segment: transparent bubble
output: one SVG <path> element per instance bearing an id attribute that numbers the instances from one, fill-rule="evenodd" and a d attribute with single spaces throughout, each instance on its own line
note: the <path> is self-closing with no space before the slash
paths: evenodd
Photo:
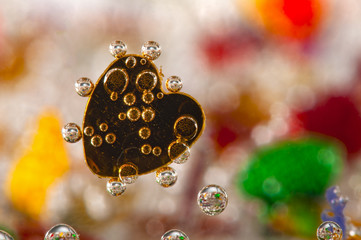
<path id="1" fill-rule="evenodd" d="M 137 61 L 136 63 L 136 58 L 133 56 L 131 56 L 127 58 L 125 62 L 125 63 L 128 68 L 132 68 L 136 65 Z"/>
<path id="2" fill-rule="evenodd" d="M 172 92 L 176 92 L 180 91 L 183 86 L 182 80 L 178 77 L 176 76 L 172 76 L 168 78 L 166 82 L 166 87 L 168 91 Z"/>
<path id="3" fill-rule="evenodd" d="M 82 136 L 81 130 L 79 126 L 77 124 L 73 123 L 69 123 L 65 125 L 62 130 L 62 135 L 64 139 L 64 140 L 70 143 L 74 143 L 80 140 Z"/>
<path id="4" fill-rule="evenodd" d="M 206 214 L 212 216 L 217 215 L 224 211 L 228 203 L 228 197 L 224 189 L 221 187 L 217 185 L 212 184 L 212 185 L 205 186 L 198 194 L 198 204 L 202 211 Z"/>
<path id="5" fill-rule="evenodd" d="M 113 42 L 109 45 L 109 50 L 112 55 L 117 58 L 121 58 L 122 57 L 126 54 L 127 50 L 127 48 L 126 44 L 121 41 L 118 40 Z"/>
<path id="6" fill-rule="evenodd" d="M 107 183 L 106 188 L 107 186 L 107 191 L 113 196 L 118 196 L 122 194 L 126 189 L 126 184 L 119 180 L 114 178 L 115 179 L 110 179 Z"/>
<path id="7" fill-rule="evenodd" d="M 174 142 L 170 145 L 168 154 L 175 164 L 182 164 L 186 162 L 189 159 L 190 155 L 190 149 L 188 145 L 182 142 Z"/>
<path id="8" fill-rule="evenodd" d="M 90 79 L 84 77 L 79 79 L 75 82 L 75 87 L 76 91 L 80 96 L 85 97 L 89 96 L 92 92 L 94 88 L 94 85 Z"/>
<path id="9" fill-rule="evenodd" d="M 58 224 L 54 226 L 46 233 L 46 234 L 44 239 L 47 240 L 79 240 L 79 236 L 74 229 L 70 226 L 66 224 Z"/>
<path id="10" fill-rule="evenodd" d="M 167 231 L 161 238 L 161 240 L 189 240 L 188 236 L 183 232 L 179 230 L 175 229 L 174 229 Z"/>
<path id="11" fill-rule="evenodd" d="M 341 240 L 343 235 L 341 227 L 336 223 L 331 221 L 327 221 L 325 222 L 324 222 L 318 227 L 317 232 L 317 236 L 318 240 Z"/>
<path id="12" fill-rule="evenodd" d="M 150 106 L 149 108 L 145 108 L 142 113 L 141 115 L 143 120 L 146 122 L 149 122 L 153 120 L 155 116 L 155 112 Z"/>
<path id="13" fill-rule="evenodd" d="M 134 183 L 137 180 L 138 176 L 138 169 L 135 165 L 131 163 L 126 163 L 128 164 L 123 164 L 119 169 L 119 178 L 126 184 L 130 184 Z"/>
<path id="14" fill-rule="evenodd" d="M 149 104 L 154 100 L 154 96 L 152 92 L 149 92 L 145 91 L 142 96 L 142 99 L 144 103 Z"/>
<path id="15" fill-rule="evenodd" d="M 146 58 L 150 60 L 154 60 L 158 58 L 160 56 L 161 52 L 161 47 L 157 42 L 153 41 L 149 41 L 145 43 L 144 43 L 142 47 L 142 55 Z"/>
<path id="16" fill-rule="evenodd" d="M 149 138 L 151 134 L 151 130 L 147 127 L 143 127 L 138 131 L 138 135 L 139 133 L 140 138 L 144 139 L 148 139 Z"/>
<path id="17" fill-rule="evenodd" d="M 100 147 L 102 145 L 103 141 L 101 136 L 99 135 L 94 135 L 91 139 L 91 141 L 90 141 L 93 146 L 96 147 Z"/>
<path id="18" fill-rule="evenodd" d="M 0 230 L 0 240 L 14 240 L 14 239 L 11 235 L 4 231 Z"/>
<path id="19" fill-rule="evenodd" d="M 176 183 L 177 179 L 177 174 L 175 170 L 173 168 L 169 167 L 163 167 L 159 169 L 158 169 L 156 173 L 156 182 L 160 184 L 161 186 L 166 188 L 172 186 Z"/>

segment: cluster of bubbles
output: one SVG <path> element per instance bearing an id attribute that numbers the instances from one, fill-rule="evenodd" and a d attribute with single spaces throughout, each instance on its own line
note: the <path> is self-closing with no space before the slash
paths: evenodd
<path id="1" fill-rule="evenodd" d="M 79 240 L 79 234 L 70 226 L 66 224 L 58 224 L 54 226 L 45 234 L 44 240 Z M 4 231 L 0 230 L 0 239 L 3 240 L 14 240 L 14 239 L 11 235 Z"/>

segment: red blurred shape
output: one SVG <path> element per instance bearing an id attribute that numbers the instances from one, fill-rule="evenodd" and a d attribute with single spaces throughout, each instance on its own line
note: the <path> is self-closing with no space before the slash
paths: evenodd
<path id="1" fill-rule="evenodd" d="M 311 0 L 284 0 L 283 5 L 283 9 L 284 13 L 290 20 L 293 24 L 299 26 L 308 25 L 312 25 L 312 22 L 314 18 L 314 10 L 312 4 L 313 4 Z"/>
<path id="2" fill-rule="evenodd" d="M 330 97 L 325 101 L 318 104 L 312 109 L 307 111 L 296 114 L 296 117 L 303 128 L 306 130 L 319 133 L 333 137 L 343 142 L 347 150 L 350 159 L 361 150 L 361 118 L 360 113 L 352 99 L 342 96 L 337 97 Z"/>
<path id="3" fill-rule="evenodd" d="M 204 35 L 200 41 L 200 49 L 208 65 L 212 68 L 217 67 L 221 67 L 231 63 L 235 61 L 241 61 L 247 56 L 253 53 L 257 48 L 261 47 L 261 39 L 252 32 L 245 30 L 241 29 L 230 33 L 225 34 L 213 35 Z"/>
<path id="4" fill-rule="evenodd" d="M 234 130 L 227 126 L 226 126 L 222 125 L 224 126 L 219 126 L 219 128 L 217 132 L 215 134 L 216 141 L 218 145 L 220 148 L 224 148 L 228 145 L 233 142 L 237 139 L 238 135 Z"/>

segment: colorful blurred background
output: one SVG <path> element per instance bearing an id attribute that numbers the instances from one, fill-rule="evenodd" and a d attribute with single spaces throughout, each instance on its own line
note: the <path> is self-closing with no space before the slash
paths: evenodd
<path id="1" fill-rule="evenodd" d="M 349 200 L 344 212 L 348 222 L 356 226 L 361 222 L 361 3 L 356 0 L 189 0 L 177 1 L 155 0 L 86 0 L 32 0 L 0 0 L 0 229 L 6 230 L 19 240 L 42 239 L 49 228 L 58 223 L 67 223 L 77 230 L 83 240 L 104 240 L 159 239 L 166 230 L 174 228 L 184 231 L 192 240 L 211 239 L 231 240 L 240 239 L 316 239 L 316 230 L 321 221 L 321 212 L 329 207 L 324 195 L 328 187 L 337 184 Z M 113 197 L 105 191 L 106 180 L 95 177 L 85 164 L 82 143 L 66 144 L 61 135 L 61 127 L 70 121 L 81 125 L 87 99 L 79 97 L 74 90 L 74 82 L 81 77 L 89 77 L 94 83 L 113 59 L 107 50 L 110 42 L 120 39 L 128 45 L 128 53 L 139 53 L 143 43 L 151 39 L 162 45 L 162 55 L 155 62 L 162 70 L 166 78 L 172 75 L 182 77 L 183 91 L 197 99 L 203 107 L 207 118 L 205 132 L 191 150 L 191 157 L 185 165 L 174 166 L 178 173 L 178 183 L 171 188 L 163 189 L 154 181 L 154 174 L 143 175 L 121 197 Z M 210 217 L 201 212 L 197 205 L 196 197 L 199 190 L 207 184 L 217 184 L 226 188 L 230 204 L 221 215 Z"/>

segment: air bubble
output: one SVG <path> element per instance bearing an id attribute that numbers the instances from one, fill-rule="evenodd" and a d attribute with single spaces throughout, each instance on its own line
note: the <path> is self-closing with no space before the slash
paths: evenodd
<path id="1" fill-rule="evenodd" d="M 92 92 L 94 88 L 94 85 L 90 79 L 88 78 L 83 77 L 83 78 L 78 79 L 75 84 L 75 87 L 76 91 L 80 96 L 85 97 L 89 96 Z"/>
<path id="2" fill-rule="evenodd" d="M 70 143 L 74 143 L 80 140 L 82 136 L 81 130 L 79 126 L 77 124 L 73 123 L 69 123 L 65 125 L 62 130 L 62 135 L 64 139 L 64 140 Z"/>
<path id="3" fill-rule="evenodd" d="M 176 183 L 177 179 L 177 174 L 175 170 L 173 168 L 169 167 L 163 167 L 159 169 L 158 169 L 156 173 L 156 182 L 161 185 L 161 186 L 166 188 L 172 186 Z"/>
<path id="4" fill-rule="evenodd" d="M 157 42 L 153 41 L 149 41 L 145 43 L 144 43 L 142 47 L 142 55 L 146 58 L 150 60 L 154 60 L 158 58 L 160 56 L 161 52 L 161 47 Z"/>
<path id="5" fill-rule="evenodd" d="M 217 185 L 212 184 L 207 186 L 200 190 L 198 194 L 198 204 L 202 211 L 206 214 L 212 216 L 217 215 L 224 211 L 228 203 L 228 197 L 224 189 L 221 187 Z"/>
<path id="6" fill-rule="evenodd" d="M 119 170 L 119 178 L 126 184 L 131 184 L 135 182 L 137 180 L 138 176 L 138 171 L 137 167 L 133 164 L 129 163 L 122 165 Z"/>
<path id="7" fill-rule="evenodd" d="M 106 187 L 108 192 L 113 196 L 118 196 L 122 194 L 123 194 L 126 189 L 126 184 L 119 180 L 115 178 L 108 180 Z"/>
<path id="8" fill-rule="evenodd" d="M 122 57 L 126 54 L 127 50 L 127 48 L 126 44 L 121 41 L 118 40 L 113 42 L 109 45 L 109 50 L 112 55 L 117 58 L 121 58 Z"/>

